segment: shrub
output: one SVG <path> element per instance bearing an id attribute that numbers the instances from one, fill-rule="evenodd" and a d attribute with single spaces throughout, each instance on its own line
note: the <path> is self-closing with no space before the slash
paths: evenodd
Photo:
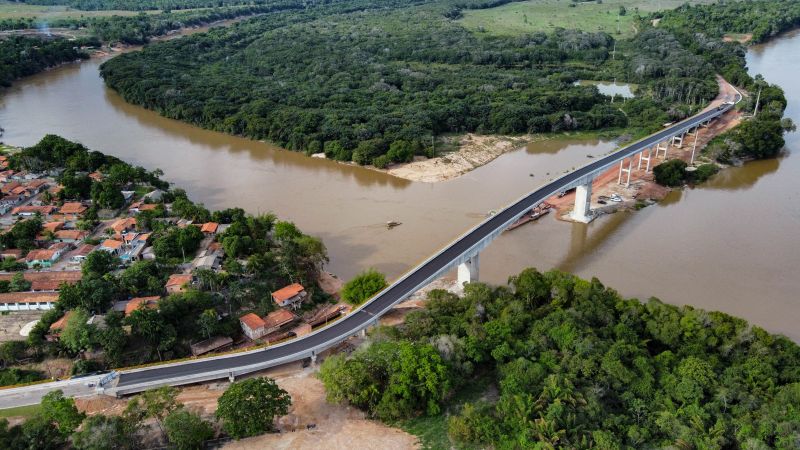
<path id="1" fill-rule="evenodd" d="M 382 155 L 373 159 L 373 165 L 377 168 L 381 169 L 385 169 L 392 161 L 392 159 L 387 155 Z"/>
<path id="2" fill-rule="evenodd" d="M 353 305 L 359 305 L 387 286 L 385 276 L 373 269 L 369 269 L 355 277 L 346 283 L 342 289 L 342 298 L 347 302 Z"/>
<path id="3" fill-rule="evenodd" d="M 701 183 L 707 180 L 719 171 L 719 168 L 714 164 L 709 163 L 700 165 L 692 174 L 693 181 L 697 183 Z"/>
<path id="4" fill-rule="evenodd" d="M 673 159 L 665 162 L 654 167 L 653 172 L 657 183 L 664 186 L 671 186 L 669 187 L 679 186 L 683 183 L 686 176 L 686 171 L 687 163 L 678 159 Z"/>

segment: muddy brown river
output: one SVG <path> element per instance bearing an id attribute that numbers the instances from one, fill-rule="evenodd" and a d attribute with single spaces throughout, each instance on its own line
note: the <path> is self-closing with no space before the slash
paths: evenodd
<path id="1" fill-rule="evenodd" d="M 105 87 L 98 74 L 98 60 L 65 66 L 21 81 L 0 96 L 0 125 L 6 129 L 3 141 L 17 145 L 30 145 L 52 132 L 150 169 L 161 168 L 169 180 L 212 209 L 239 205 L 252 213 L 272 211 L 325 240 L 331 259 L 328 269 L 345 279 L 370 266 L 396 277 L 481 220 L 488 211 L 499 208 L 543 183 L 547 178 L 588 162 L 587 155 L 597 156 L 613 149 L 614 142 L 563 139 L 530 144 L 455 180 L 434 184 L 411 182 L 366 169 L 310 158 L 266 144 L 199 129 L 129 104 Z M 672 303 L 724 311 L 800 341 L 800 180 L 800 136 L 789 134 L 786 156 L 726 170 L 702 187 L 672 193 L 664 202 L 637 212 L 603 216 L 589 225 L 561 223 L 551 216 L 501 236 L 481 256 L 481 279 L 499 284 L 524 267 L 559 268 L 586 277 L 596 276 L 626 296 L 645 298 L 655 296 Z M 768 81 L 784 86 L 789 100 L 787 115 L 800 123 L 800 87 L 793 79 L 800 69 L 800 34 L 792 33 L 749 51 L 748 62 L 752 73 L 762 73 Z M 393 219 L 403 225 L 387 231 L 385 223 Z"/>

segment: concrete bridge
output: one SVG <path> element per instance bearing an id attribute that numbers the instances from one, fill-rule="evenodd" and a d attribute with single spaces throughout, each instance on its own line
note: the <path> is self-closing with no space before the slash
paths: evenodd
<path id="1" fill-rule="evenodd" d="M 619 165 L 619 183 L 630 183 L 630 173 L 635 170 L 651 170 L 653 159 L 666 158 L 668 142 L 682 147 L 687 137 L 728 111 L 742 99 L 738 92 L 733 102 L 727 102 L 716 108 L 708 110 L 625 147 L 552 181 L 519 199 L 496 214 L 489 217 L 400 278 L 353 312 L 336 322 L 309 335 L 270 347 L 233 354 L 188 361 L 161 364 L 148 367 L 121 371 L 117 376 L 102 380 L 98 377 L 87 378 L 86 396 L 97 386 L 97 391 L 118 396 L 140 392 L 150 388 L 167 385 L 182 385 L 227 378 L 231 380 L 238 376 L 310 357 L 313 362 L 321 352 L 377 324 L 378 318 L 415 292 L 457 266 L 459 283 L 472 282 L 478 280 L 480 252 L 509 226 L 534 207 L 555 194 L 572 188 L 576 189 L 575 207 L 571 216 L 577 221 L 588 222 L 593 216 L 590 206 L 592 179 L 615 165 Z M 0 408 L 36 403 L 47 391 L 59 388 L 58 382 L 0 391 Z"/>

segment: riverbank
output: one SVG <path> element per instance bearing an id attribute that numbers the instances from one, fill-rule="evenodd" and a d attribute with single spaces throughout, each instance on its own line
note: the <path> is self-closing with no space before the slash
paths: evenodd
<path id="1" fill-rule="evenodd" d="M 606 130 L 590 132 L 568 132 L 556 134 L 529 134 L 517 136 L 497 135 L 484 135 L 473 133 L 468 133 L 461 135 L 444 136 L 438 139 L 437 146 L 442 146 L 441 155 L 431 158 L 419 156 L 409 163 L 393 164 L 385 169 L 378 169 L 372 166 L 367 167 L 405 180 L 427 183 L 439 183 L 457 178 L 489 163 L 509 152 L 523 149 L 528 145 L 546 141 L 585 139 L 594 139 L 600 137 L 610 137 L 619 135 L 613 131 Z"/>

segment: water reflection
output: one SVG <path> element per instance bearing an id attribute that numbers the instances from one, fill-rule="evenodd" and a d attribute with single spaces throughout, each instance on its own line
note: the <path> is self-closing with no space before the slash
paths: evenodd
<path id="1" fill-rule="evenodd" d="M 632 98 L 635 96 L 634 92 L 636 88 L 635 84 L 622 83 L 614 81 L 612 82 L 606 81 L 584 80 L 580 80 L 574 84 L 585 86 L 591 85 L 596 87 L 601 94 L 613 97 L 616 96 L 620 96 L 624 98 Z"/>

